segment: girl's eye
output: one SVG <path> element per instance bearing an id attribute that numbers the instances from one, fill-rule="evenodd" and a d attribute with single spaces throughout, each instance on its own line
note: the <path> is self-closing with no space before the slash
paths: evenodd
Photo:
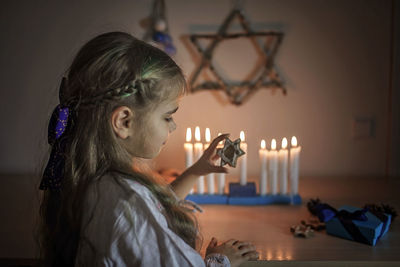
<path id="1" fill-rule="evenodd" d="M 164 119 L 168 122 L 174 121 L 173 120 L 173 118 L 172 117 L 168 117 Z"/>

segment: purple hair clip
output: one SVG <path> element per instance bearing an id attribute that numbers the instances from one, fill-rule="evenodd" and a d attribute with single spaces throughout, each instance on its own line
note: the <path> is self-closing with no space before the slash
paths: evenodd
<path id="1" fill-rule="evenodd" d="M 62 108 L 60 105 L 57 107 L 58 111 L 58 117 L 56 127 L 55 129 L 56 139 L 60 138 L 65 131 L 65 130 L 67 126 L 69 114 L 69 108 L 67 107 Z"/>
<path id="2" fill-rule="evenodd" d="M 62 177 L 64 176 L 64 170 L 65 160 L 64 156 L 65 148 L 65 135 L 69 128 L 71 123 L 71 111 L 70 107 L 66 106 L 58 105 L 54 110 L 51 117 L 48 129 L 48 142 L 52 147 L 52 148 L 49 160 L 43 174 L 42 180 L 39 189 L 44 190 L 49 189 L 53 191 L 57 191 L 60 189 Z M 64 88 L 65 83 L 65 78 L 63 78 L 60 89 L 60 96 Z"/>
<path id="3" fill-rule="evenodd" d="M 68 107 L 61 107 L 61 105 L 58 105 L 55 109 L 53 113 L 52 117 L 50 120 L 49 130 L 48 135 L 52 137 L 52 140 L 56 140 L 60 138 L 63 134 L 68 125 L 69 109 Z M 53 133 L 50 131 L 54 131 Z M 49 142 L 51 145 L 50 141 Z"/>

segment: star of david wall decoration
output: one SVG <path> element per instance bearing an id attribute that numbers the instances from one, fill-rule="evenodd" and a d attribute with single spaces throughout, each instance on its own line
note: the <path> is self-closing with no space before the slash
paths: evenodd
<path id="1" fill-rule="evenodd" d="M 190 41 L 197 49 L 200 54 L 201 58 L 200 62 L 193 73 L 189 81 L 190 89 L 192 93 L 202 90 L 221 90 L 225 92 L 230 102 L 236 105 L 240 105 L 254 93 L 261 88 L 271 89 L 276 88 L 281 89 L 286 96 L 286 90 L 274 66 L 274 60 L 284 35 L 282 32 L 272 31 L 253 31 L 250 27 L 244 16 L 239 9 L 233 9 L 221 25 L 216 34 L 194 34 L 190 35 Z M 261 64 L 258 66 L 259 70 L 245 80 L 235 83 L 228 82 L 218 70 L 212 60 L 213 55 L 217 46 L 225 40 L 237 39 L 235 38 L 249 38 L 257 50 L 262 52 L 258 54 L 261 58 Z M 228 33 L 228 28 L 236 17 L 238 19 L 243 32 L 235 33 Z M 200 81 L 200 75 L 204 70 L 208 70 L 215 79 L 208 79 L 205 81 Z M 204 46 L 200 44 L 200 40 L 209 40 L 208 45 Z M 267 39 L 263 45 L 258 42 L 257 38 L 263 38 Z"/>

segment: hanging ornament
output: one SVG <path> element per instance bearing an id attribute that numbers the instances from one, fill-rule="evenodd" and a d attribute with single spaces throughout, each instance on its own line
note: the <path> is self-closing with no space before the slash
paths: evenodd
<path id="1" fill-rule="evenodd" d="M 165 51 L 167 54 L 172 55 L 176 54 L 176 49 L 174 45 L 171 37 L 169 33 L 168 24 L 166 19 L 165 4 L 165 0 L 154 0 L 151 16 L 150 14 L 150 22 L 146 26 L 147 30 L 145 34 L 143 40 Z"/>
<path id="2" fill-rule="evenodd" d="M 253 31 L 241 10 L 242 1 L 234 1 L 234 7 L 215 34 L 190 34 L 190 40 L 197 49 L 201 58 L 189 81 L 191 92 L 196 92 L 202 90 L 223 90 L 231 103 L 239 106 L 260 88 L 281 89 L 286 96 L 286 90 L 274 66 L 274 60 L 284 35 L 282 32 L 272 31 Z M 259 65 L 259 70 L 251 79 L 240 81 L 240 84 L 230 83 L 215 67 L 212 58 L 214 56 L 215 48 L 225 40 L 239 39 L 237 38 L 247 38 L 253 41 L 252 43 L 256 46 L 256 50 L 261 51 L 259 54 L 262 64 Z M 236 17 L 242 29 L 240 33 L 228 33 L 228 29 Z M 200 73 L 206 69 L 208 69 L 214 78 L 209 77 L 204 81 L 200 83 Z M 200 40 L 210 40 L 207 46 L 200 46 Z M 262 38 L 266 39 L 263 46 L 255 39 Z"/>

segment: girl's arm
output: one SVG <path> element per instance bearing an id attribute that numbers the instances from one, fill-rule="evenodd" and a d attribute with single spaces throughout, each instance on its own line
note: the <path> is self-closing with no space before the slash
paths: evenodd
<path id="1" fill-rule="evenodd" d="M 175 193 L 179 198 L 184 199 L 196 183 L 198 178 L 213 172 L 216 173 L 227 173 L 227 168 L 215 165 L 214 161 L 219 158 L 216 152 L 218 143 L 230 135 L 228 134 L 224 134 L 217 137 L 211 142 L 210 146 L 206 149 L 201 157 L 197 162 L 187 169 L 170 184 Z"/>

